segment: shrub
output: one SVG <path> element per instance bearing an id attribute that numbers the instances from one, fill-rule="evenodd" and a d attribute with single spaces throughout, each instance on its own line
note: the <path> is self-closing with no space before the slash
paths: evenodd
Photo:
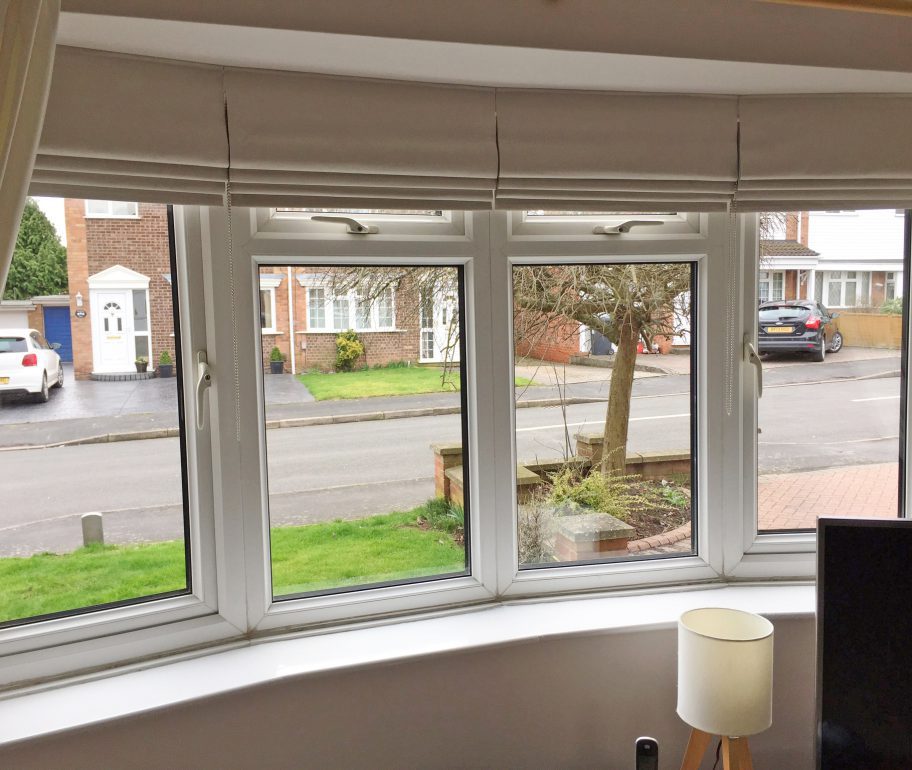
<path id="1" fill-rule="evenodd" d="M 464 529 L 464 510 L 462 506 L 452 503 L 441 496 L 428 501 L 425 505 L 426 519 L 430 527 L 452 534 Z"/>
<path id="2" fill-rule="evenodd" d="M 274 346 L 270 352 L 269 360 L 272 362 L 285 362 L 285 356 L 277 346 Z"/>
<path id="3" fill-rule="evenodd" d="M 533 564 L 553 562 L 553 538 L 555 519 L 553 507 L 546 494 L 535 492 L 529 501 L 518 506 L 518 520 L 519 560 L 520 564 Z"/>
<path id="4" fill-rule="evenodd" d="M 599 469 L 595 469 L 585 476 L 581 476 L 578 470 L 570 466 L 566 466 L 553 477 L 549 499 L 552 504 L 565 507 L 589 509 L 610 514 L 621 520 L 626 520 L 629 512 L 648 510 L 654 504 L 650 497 L 639 490 L 636 484 L 638 477 L 604 474 Z"/>
<path id="5" fill-rule="evenodd" d="M 169 351 L 163 350 L 159 357 L 159 365 L 172 365 L 173 361 Z"/>
<path id="6" fill-rule="evenodd" d="M 336 339 L 337 354 L 336 359 L 336 371 L 352 371 L 355 363 L 364 353 L 364 346 L 357 334 L 352 330 L 348 330 L 338 335 Z"/>
<path id="7" fill-rule="evenodd" d="M 136 363 L 141 364 L 148 364 L 148 357 L 144 356 L 137 356 L 135 360 Z"/>
<path id="8" fill-rule="evenodd" d="M 886 301 L 881 305 L 880 312 L 884 314 L 895 315 L 901 315 L 903 308 L 903 302 L 901 297 L 897 297 Z"/>

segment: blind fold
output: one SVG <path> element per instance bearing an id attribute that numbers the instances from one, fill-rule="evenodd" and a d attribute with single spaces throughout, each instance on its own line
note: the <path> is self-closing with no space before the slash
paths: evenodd
<path id="1" fill-rule="evenodd" d="M 30 193 L 100 199 L 157 201 L 219 205 L 223 202 L 228 163 L 221 68 L 58 46 L 46 115 L 30 189 Z"/>
<path id="2" fill-rule="evenodd" d="M 499 208 L 531 208 L 633 210 L 652 208 L 678 210 L 724 210 L 731 200 L 737 175 L 737 99 L 730 97 L 497 89 L 497 108 L 500 166 L 496 203 Z"/>
<path id="3" fill-rule="evenodd" d="M 736 199 L 738 208 L 746 211 L 814 209 L 843 209 L 909 207 L 912 203 L 912 143 L 908 137 L 912 119 L 912 97 L 900 95 L 807 95 L 760 97 L 741 97 L 740 102 L 740 148 L 741 170 Z"/>
<path id="4" fill-rule="evenodd" d="M 232 200 L 239 205 L 312 205 L 323 207 L 360 205 L 381 208 L 409 208 L 419 204 L 445 208 L 490 208 L 497 175 L 497 152 L 493 89 L 475 88 L 255 70 L 228 70 L 225 74 L 231 156 Z"/>

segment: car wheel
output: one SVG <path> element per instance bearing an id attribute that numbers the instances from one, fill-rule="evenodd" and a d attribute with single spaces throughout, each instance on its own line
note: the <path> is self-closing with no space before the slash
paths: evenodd
<path id="1" fill-rule="evenodd" d="M 57 388 L 62 388 L 64 384 L 64 371 L 61 363 L 58 367 L 58 373 L 57 380 L 55 386 Z"/>
<path id="2" fill-rule="evenodd" d="M 42 385 L 41 389 L 38 393 L 34 395 L 34 400 L 38 403 L 43 403 L 49 401 L 49 391 L 46 372 L 42 378 Z"/>
<path id="3" fill-rule="evenodd" d="M 838 352 L 842 348 L 843 344 L 843 338 L 840 332 L 836 331 L 832 339 L 829 349 L 830 352 Z"/>
<path id="4" fill-rule="evenodd" d="M 811 356 L 812 360 L 816 362 L 824 362 L 827 348 L 825 339 L 821 339 L 820 347 L 812 353 Z"/>

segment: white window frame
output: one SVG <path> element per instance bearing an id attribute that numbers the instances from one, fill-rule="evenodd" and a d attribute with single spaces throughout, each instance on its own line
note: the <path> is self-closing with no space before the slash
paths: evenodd
<path id="1" fill-rule="evenodd" d="M 197 421 L 196 381 L 189 375 L 182 382 L 185 408 L 185 435 L 190 529 L 187 535 L 191 554 L 190 591 L 184 595 L 132 603 L 107 609 L 93 610 L 0 629 L 0 688 L 27 681 L 51 679 L 77 671 L 102 667 L 137 658 L 154 657 L 183 648 L 216 643 L 236 636 L 243 628 L 240 614 L 232 612 L 230 591 L 216 576 L 216 552 L 223 549 L 215 525 L 218 508 L 211 455 L 214 428 L 207 419 L 200 430 L 194 428 Z M 199 299 L 204 296 L 203 274 L 213 272 L 211 255 L 204 255 L 200 210 L 175 208 L 175 241 L 179 267 L 178 290 L 184 372 L 197 370 L 192 351 L 204 349 L 215 331 L 207 321 L 207 309 Z M 213 383 L 207 405 L 217 403 L 218 384 Z M 204 406 L 203 416 L 210 414 Z"/>
<path id="2" fill-rule="evenodd" d="M 861 276 L 862 270 L 842 270 L 838 271 L 828 270 L 823 272 L 823 297 L 822 304 L 828 308 L 843 308 L 850 307 L 846 302 L 846 293 L 847 283 L 855 283 L 855 302 L 851 307 L 861 306 L 870 299 L 861 296 L 864 282 Z M 839 303 L 829 303 L 830 286 L 840 286 L 840 296 Z M 832 277 L 834 273 L 840 273 L 840 278 Z M 847 277 L 850 272 L 856 274 L 851 278 Z"/>
<path id="3" fill-rule="evenodd" d="M 781 301 L 785 299 L 785 271 L 779 270 L 762 270 L 758 272 L 758 301 Z M 774 296 L 775 278 L 778 274 L 780 278 L 781 284 L 781 289 L 780 296 Z M 768 285 L 768 295 L 766 300 L 761 299 L 761 294 L 759 285 L 765 283 Z"/>
<path id="4" fill-rule="evenodd" d="M 138 202 L 129 202 L 105 200 L 91 200 L 87 199 L 85 202 L 85 218 L 90 219 L 140 219 L 138 206 Z M 119 205 L 129 205 L 133 207 L 133 212 L 129 214 L 118 214 L 113 212 L 114 204 Z M 101 203 L 106 204 L 106 211 L 101 211 L 89 212 L 89 203 Z"/>
<path id="5" fill-rule="evenodd" d="M 314 228 L 310 219 L 278 219 L 267 209 L 235 210 L 231 217 L 223 208 L 175 208 L 182 343 L 186 413 L 191 518 L 192 594 L 0 630 L 0 685 L 60 675 L 235 640 L 241 642 L 287 629 L 318 630 L 331 623 L 382 622 L 384 618 L 495 601 L 609 590 L 666 590 L 684 584 L 780 578 L 813 579 L 816 544 L 812 533 L 758 534 L 756 520 L 756 379 L 740 353 L 743 333 L 757 335 L 758 216 L 701 213 L 616 235 L 595 234 L 591 222 L 552 222 L 537 232 L 517 227 L 523 212 L 461 214 L 439 229 L 353 237 Z M 464 320 L 469 472 L 470 575 L 275 602 L 271 590 L 263 374 L 259 313 L 260 265 L 294 265 L 298 275 L 325 265 L 461 265 L 465 277 Z M 514 265 L 622 261 L 663 262 L 696 262 L 698 314 L 694 325 L 697 417 L 697 534 L 695 555 L 520 570 L 514 509 L 515 473 L 511 270 Z M 206 354 L 214 376 L 197 414 L 197 355 Z M 912 443 L 907 432 L 905 454 L 912 457 Z M 906 484 L 906 511 L 912 490 Z"/>

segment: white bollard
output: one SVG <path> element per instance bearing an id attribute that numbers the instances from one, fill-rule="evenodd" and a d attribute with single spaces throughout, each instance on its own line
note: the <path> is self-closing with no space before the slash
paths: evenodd
<path id="1" fill-rule="evenodd" d="M 95 543 L 104 544 L 103 517 L 100 512 L 82 514 L 81 519 L 83 541 L 84 547 Z"/>

